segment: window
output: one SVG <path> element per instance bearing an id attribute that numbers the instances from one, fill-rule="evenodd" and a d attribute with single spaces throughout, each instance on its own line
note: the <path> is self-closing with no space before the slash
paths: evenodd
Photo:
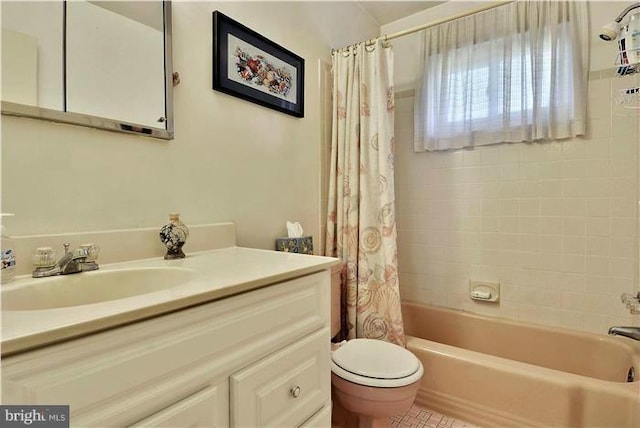
<path id="1" fill-rule="evenodd" d="M 587 66 L 585 46 L 574 46 L 577 39 L 575 25 L 567 12 L 585 5 L 574 5 L 557 2 L 516 2 L 483 13 L 447 23 L 427 30 L 423 44 L 423 66 L 418 79 L 415 107 L 415 151 L 451 149 L 504 142 L 513 142 L 565 138 L 584 134 Z M 540 24 L 540 16 L 567 17 Z M 524 23 L 523 16 L 535 15 L 534 23 Z"/>

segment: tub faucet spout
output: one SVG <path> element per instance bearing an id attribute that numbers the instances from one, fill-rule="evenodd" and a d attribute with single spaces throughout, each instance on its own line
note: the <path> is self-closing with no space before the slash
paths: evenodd
<path id="1" fill-rule="evenodd" d="M 628 337 L 636 340 L 640 341 L 640 327 L 626 326 L 614 326 L 609 329 L 608 334 L 611 335 L 616 335 Z"/>

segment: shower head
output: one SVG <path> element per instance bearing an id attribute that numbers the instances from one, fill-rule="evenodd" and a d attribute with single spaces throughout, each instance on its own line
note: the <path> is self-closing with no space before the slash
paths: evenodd
<path id="1" fill-rule="evenodd" d="M 600 39 L 606 41 L 610 41 L 615 40 L 618 36 L 620 28 L 619 24 L 616 22 L 612 22 L 602 27 L 599 35 Z"/>
<path id="2" fill-rule="evenodd" d="M 623 18 L 632 10 L 640 7 L 640 2 L 637 2 L 627 7 L 616 17 L 615 21 L 604 26 L 601 30 L 599 34 L 600 38 L 605 41 L 610 41 L 614 40 L 618 37 L 620 29 L 620 24 Z"/>

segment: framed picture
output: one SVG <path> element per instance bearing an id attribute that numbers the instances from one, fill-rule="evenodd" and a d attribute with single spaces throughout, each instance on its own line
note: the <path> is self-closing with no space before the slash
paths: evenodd
<path id="1" fill-rule="evenodd" d="M 261 35 L 217 11 L 213 11 L 213 89 L 298 117 L 304 117 L 304 59 Z"/>

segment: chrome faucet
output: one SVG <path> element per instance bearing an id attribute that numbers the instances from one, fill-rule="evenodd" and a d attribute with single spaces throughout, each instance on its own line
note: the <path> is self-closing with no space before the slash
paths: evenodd
<path id="1" fill-rule="evenodd" d="M 82 264 L 86 259 L 88 255 L 85 249 L 80 248 L 73 251 L 69 251 L 70 243 L 65 243 L 63 244 L 65 251 L 65 253 L 57 263 L 61 270 L 60 274 L 63 275 L 77 273 L 82 272 Z"/>
<path id="2" fill-rule="evenodd" d="M 52 266 L 39 266 L 33 271 L 32 276 L 35 278 L 47 277 L 52 276 L 79 273 L 83 271 L 83 265 L 87 259 L 88 253 L 86 248 L 79 248 L 73 251 L 69 251 L 70 245 L 68 242 L 63 244 L 65 252 L 63 256 Z"/>
<path id="3" fill-rule="evenodd" d="M 612 326 L 608 331 L 608 335 L 617 335 L 626 337 L 631 338 L 635 340 L 640 340 L 640 327 L 626 326 Z"/>

